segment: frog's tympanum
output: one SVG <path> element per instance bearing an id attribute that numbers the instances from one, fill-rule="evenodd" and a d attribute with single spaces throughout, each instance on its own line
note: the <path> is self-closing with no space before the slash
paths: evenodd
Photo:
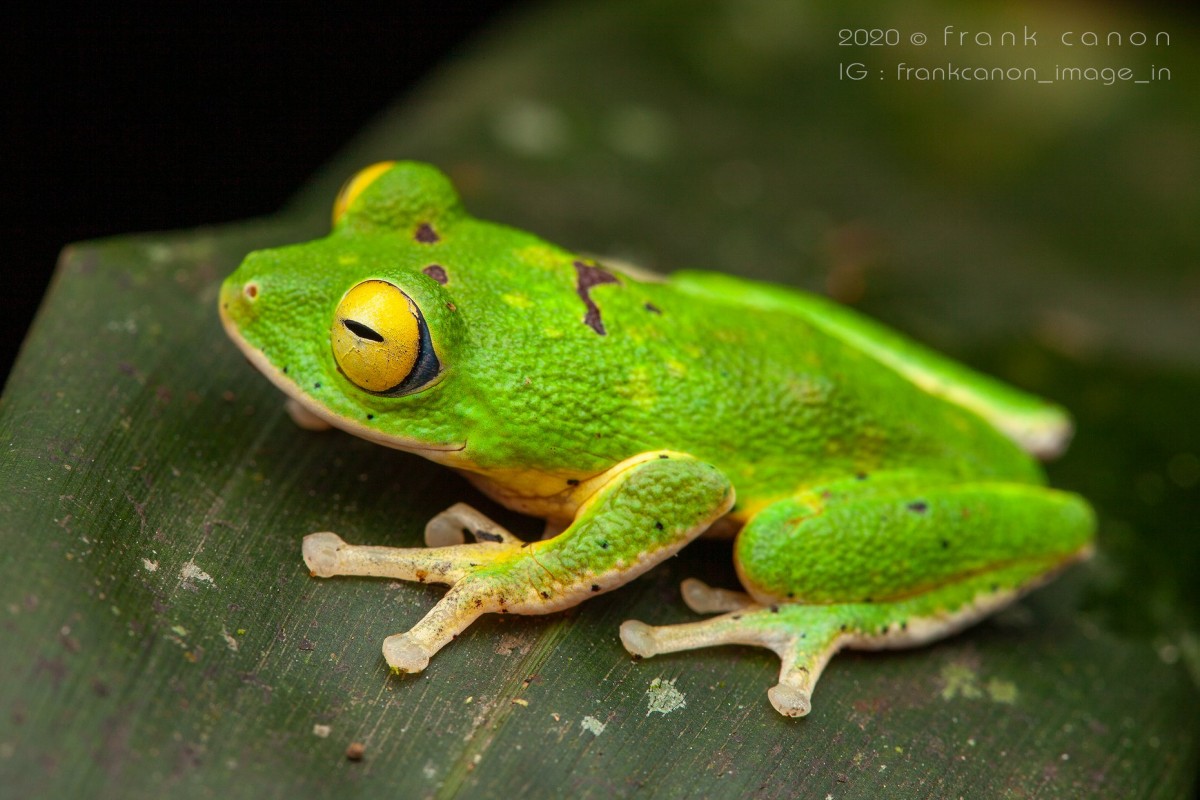
<path id="1" fill-rule="evenodd" d="M 1091 552 L 1094 514 L 1081 497 L 1048 488 L 1035 458 L 1057 455 L 1071 435 L 1064 410 L 983 376 L 825 298 L 718 274 L 680 271 L 665 278 L 583 257 L 527 233 L 468 216 L 448 178 L 428 165 L 400 162 L 375 165 L 354 176 L 335 201 L 333 232 L 317 241 L 251 253 L 222 287 L 219 310 L 229 334 L 253 364 L 287 395 L 292 416 L 305 427 L 333 427 L 456 469 L 503 506 L 547 520 L 544 539 L 524 542 L 467 505 L 457 503 L 428 522 L 424 547 L 352 546 L 331 532 L 304 538 L 303 557 L 313 576 L 373 576 L 450 585 L 442 600 L 408 631 L 384 639 L 383 656 L 395 672 L 417 672 L 482 613 L 544 614 L 567 608 L 633 580 L 704 533 L 732 538 L 732 556 L 744 593 L 685 580 L 683 600 L 706 620 L 659 627 L 629 620 L 620 629 L 621 642 L 636 657 L 733 643 L 770 648 L 783 663 L 769 700 L 785 716 L 805 716 L 821 669 L 839 648 L 904 648 L 944 637 L 984 617 Z"/>

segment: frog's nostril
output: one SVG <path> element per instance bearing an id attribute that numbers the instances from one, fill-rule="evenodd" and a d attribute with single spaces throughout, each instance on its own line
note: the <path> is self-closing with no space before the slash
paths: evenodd
<path id="1" fill-rule="evenodd" d="M 252 281 L 245 284 L 243 288 L 243 294 L 248 300 L 253 301 L 257 298 L 259 290 L 258 284 Z"/>

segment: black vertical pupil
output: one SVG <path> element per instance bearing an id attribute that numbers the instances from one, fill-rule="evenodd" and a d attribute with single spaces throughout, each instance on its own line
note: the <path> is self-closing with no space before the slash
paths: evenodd
<path id="1" fill-rule="evenodd" d="M 343 320 L 344 326 L 357 336 L 361 338 L 380 343 L 384 341 L 384 337 L 376 331 L 363 323 L 353 320 Z"/>

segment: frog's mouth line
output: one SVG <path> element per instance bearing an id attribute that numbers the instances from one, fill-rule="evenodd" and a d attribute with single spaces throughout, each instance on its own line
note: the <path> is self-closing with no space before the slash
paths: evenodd
<path id="1" fill-rule="evenodd" d="M 223 304 L 220 305 L 220 315 L 225 331 L 249 362 L 288 398 L 296 402 L 305 410 L 334 427 L 356 436 L 390 448 L 417 453 L 438 461 L 437 454 L 456 454 L 465 450 L 468 443 L 430 444 L 418 442 L 393 435 L 383 434 L 361 423 L 339 416 L 313 400 L 302 390 L 297 382 L 269 361 L 263 352 L 246 340 L 227 314 Z"/>

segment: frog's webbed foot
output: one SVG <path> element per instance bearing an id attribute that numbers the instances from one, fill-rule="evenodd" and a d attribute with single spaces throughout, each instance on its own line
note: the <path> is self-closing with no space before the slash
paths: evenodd
<path id="1" fill-rule="evenodd" d="M 427 548 L 398 548 L 350 545 L 333 533 L 315 533 L 304 538 L 303 558 L 314 576 L 355 575 L 447 584 L 451 587 L 430 612 L 408 632 L 386 638 L 382 654 L 395 672 L 419 672 L 427 666 L 429 658 L 485 613 L 543 614 L 568 608 L 591 596 L 618 587 L 673 554 L 725 513 L 734 501 L 732 487 L 719 471 L 684 454 L 655 452 L 635 456 L 594 480 L 570 527 L 548 540 L 525 543 L 471 507 L 458 503 L 432 519 L 426 529 Z"/>
<path id="2" fill-rule="evenodd" d="M 383 577 L 425 583 L 450 584 L 451 589 L 424 618 L 408 632 L 388 637 L 383 644 L 384 657 L 393 670 L 400 672 L 419 672 L 427 666 L 429 658 L 483 613 L 522 609 L 532 585 L 510 577 L 503 579 L 505 565 L 530 561 L 524 555 L 526 546 L 506 533 L 501 541 L 482 541 L 425 548 L 402 548 L 350 545 L 333 533 L 323 532 L 306 535 L 302 549 L 304 560 L 314 577 L 353 576 Z M 460 516 L 448 517 L 453 509 L 434 518 L 436 540 L 441 533 L 436 533 L 453 517 L 461 539 Z"/>
<path id="3" fill-rule="evenodd" d="M 710 587 L 697 579 L 687 579 L 681 587 L 686 604 L 698 613 L 727 612 L 710 619 L 696 622 L 663 626 L 651 626 L 635 620 L 625 621 L 620 628 L 620 637 L 625 648 L 633 655 L 644 658 L 666 653 L 723 645 L 748 645 L 766 648 L 775 652 L 782 661 L 778 683 L 767 691 L 769 699 L 779 713 L 791 717 L 806 716 L 811 709 L 812 690 L 829 659 L 839 649 L 838 630 L 822 624 L 804 605 L 762 606 L 743 593 Z"/>

